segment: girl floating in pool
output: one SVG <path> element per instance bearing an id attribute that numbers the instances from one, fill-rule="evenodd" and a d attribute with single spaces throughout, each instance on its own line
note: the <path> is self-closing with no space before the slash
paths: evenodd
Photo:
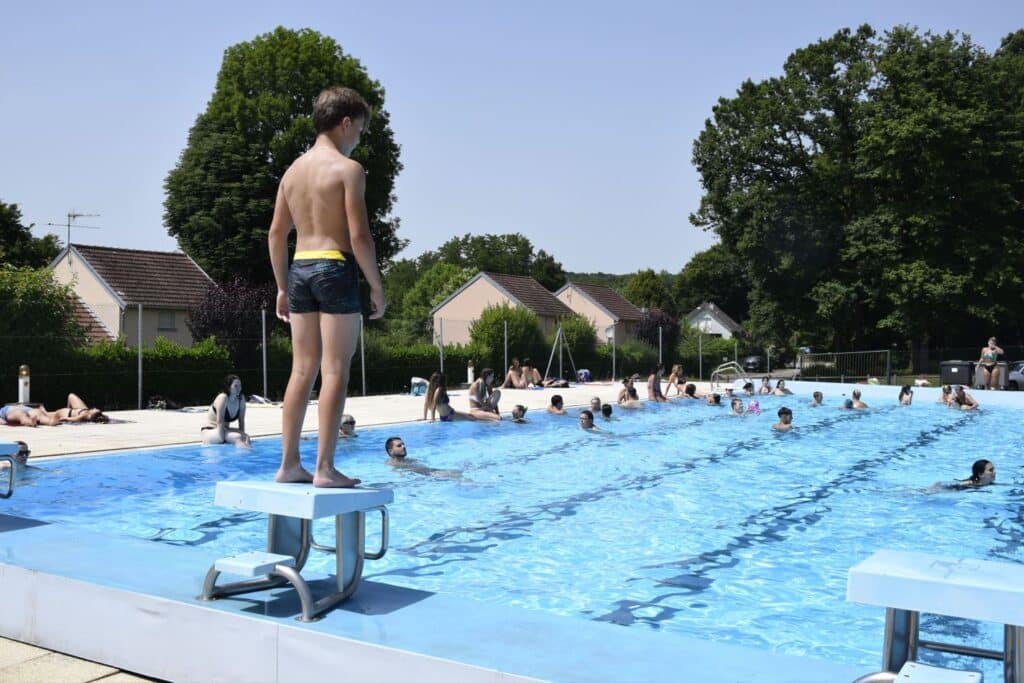
<path id="1" fill-rule="evenodd" d="M 996 475 L 994 464 L 990 461 L 986 459 L 979 459 L 973 463 L 971 476 L 967 479 L 959 482 L 960 488 L 973 487 L 978 487 L 988 485 L 994 483 Z"/>
<path id="2" fill-rule="evenodd" d="M 954 490 L 961 490 L 986 486 L 994 483 L 996 475 L 995 465 L 987 459 L 980 459 L 973 462 L 971 475 L 968 479 L 955 481 L 951 483 L 938 482 L 932 486 L 931 491 Z"/>

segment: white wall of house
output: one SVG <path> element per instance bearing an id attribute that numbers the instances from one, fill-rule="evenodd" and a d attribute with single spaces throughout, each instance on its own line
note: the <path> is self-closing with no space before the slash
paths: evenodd
<path id="1" fill-rule="evenodd" d="M 590 320 L 595 327 L 598 343 L 608 343 L 607 328 L 613 324 L 614 320 L 605 310 L 594 303 L 585 295 L 574 287 L 568 286 L 555 296 L 576 313 Z M 619 334 L 623 334 L 620 329 Z"/>
<path id="2" fill-rule="evenodd" d="M 69 264 L 68 253 L 54 266 L 53 273 L 55 281 L 65 285 L 71 285 L 78 296 L 93 312 L 96 316 L 111 332 L 116 338 L 121 332 L 121 311 L 120 306 L 102 282 L 82 262 L 80 257 L 74 256 Z"/>
<path id="3" fill-rule="evenodd" d="M 166 309 L 148 308 L 143 306 L 142 328 L 143 346 L 150 346 L 158 336 L 163 337 L 187 347 L 192 346 L 193 342 L 191 334 L 185 322 L 187 311 L 183 309 Z M 126 343 L 130 346 L 136 346 L 138 341 L 138 316 L 136 307 L 129 305 L 125 312 L 123 332 L 126 338 Z"/>
<path id="4" fill-rule="evenodd" d="M 732 332 L 726 327 L 713 315 L 707 311 L 701 311 L 689 319 L 688 321 L 691 326 L 708 334 L 720 335 L 723 338 L 727 339 L 732 337 Z"/>
<path id="5" fill-rule="evenodd" d="M 474 282 L 450 301 L 436 311 L 433 317 L 435 344 L 443 330 L 444 344 L 468 344 L 470 340 L 469 332 L 470 324 L 479 318 L 484 309 L 489 306 L 514 305 L 516 304 L 485 278 L 481 277 Z"/>

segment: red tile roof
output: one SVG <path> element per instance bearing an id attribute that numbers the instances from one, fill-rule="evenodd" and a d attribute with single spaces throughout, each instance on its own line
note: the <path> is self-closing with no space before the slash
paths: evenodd
<path id="1" fill-rule="evenodd" d="M 92 344 L 105 340 L 111 341 L 115 338 L 89 307 L 76 295 L 72 298 L 74 320 L 85 330 L 87 341 Z"/>
<path id="2" fill-rule="evenodd" d="M 569 284 L 584 293 L 618 319 L 622 321 L 640 321 L 644 318 L 640 309 L 609 287 L 590 284 L 571 283 Z"/>
<path id="3" fill-rule="evenodd" d="M 496 283 L 522 304 L 539 315 L 557 317 L 568 316 L 573 313 L 568 307 L 532 277 L 486 272 L 485 275 Z"/>
<path id="4" fill-rule="evenodd" d="M 141 304 L 145 306 L 180 309 L 193 307 L 201 301 L 212 280 L 185 254 L 178 252 L 162 252 L 124 249 L 86 245 L 72 245 L 75 250 L 118 295 L 129 305 Z"/>

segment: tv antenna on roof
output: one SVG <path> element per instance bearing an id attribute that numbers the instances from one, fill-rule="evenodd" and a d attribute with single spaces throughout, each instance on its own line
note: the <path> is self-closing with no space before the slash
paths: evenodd
<path id="1" fill-rule="evenodd" d="M 77 225 L 72 225 L 73 221 L 79 218 L 86 217 L 99 217 L 101 214 L 86 214 L 73 211 L 69 211 L 66 215 L 68 220 L 63 224 L 51 223 L 47 223 L 47 226 L 56 227 L 66 227 L 67 235 L 66 246 L 70 251 L 71 241 L 71 228 L 98 229 L 102 229 L 98 226 Z M 69 261 L 71 256 L 69 250 Z"/>

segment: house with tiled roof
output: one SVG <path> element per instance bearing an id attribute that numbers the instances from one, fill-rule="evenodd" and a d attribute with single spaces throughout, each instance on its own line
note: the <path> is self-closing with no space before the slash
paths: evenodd
<path id="1" fill-rule="evenodd" d="M 742 327 L 712 302 L 705 301 L 684 317 L 685 321 L 689 326 L 707 334 L 718 336 L 727 339 L 734 337 L 742 331 Z"/>
<path id="2" fill-rule="evenodd" d="M 575 312 L 590 320 L 594 324 L 598 341 L 607 344 L 613 336 L 618 340 L 622 340 L 634 337 L 638 327 L 643 318 L 643 311 L 609 287 L 597 285 L 574 283 L 569 282 L 553 295 Z"/>
<path id="3" fill-rule="evenodd" d="M 142 345 L 150 345 L 158 335 L 184 345 L 191 345 L 193 340 L 185 322 L 189 310 L 200 303 L 212 280 L 191 258 L 180 252 L 162 252 L 73 244 L 64 249 L 51 264 L 55 281 L 72 286 L 76 296 L 75 307 L 76 320 L 85 327 L 90 340 L 125 338 L 129 345 L 136 346 L 139 336 L 139 308 L 141 304 Z"/>
<path id="4" fill-rule="evenodd" d="M 570 309 L 532 277 L 486 272 L 476 274 L 451 295 L 432 309 L 435 340 L 447 344 L 465 344 L 470 342 L 469 327 L 487 307 L 500 305 L 523 306 L 536 314 L 544 335 L 551 333 L 557 328 L 559 319 L 572 314 Z"/>

